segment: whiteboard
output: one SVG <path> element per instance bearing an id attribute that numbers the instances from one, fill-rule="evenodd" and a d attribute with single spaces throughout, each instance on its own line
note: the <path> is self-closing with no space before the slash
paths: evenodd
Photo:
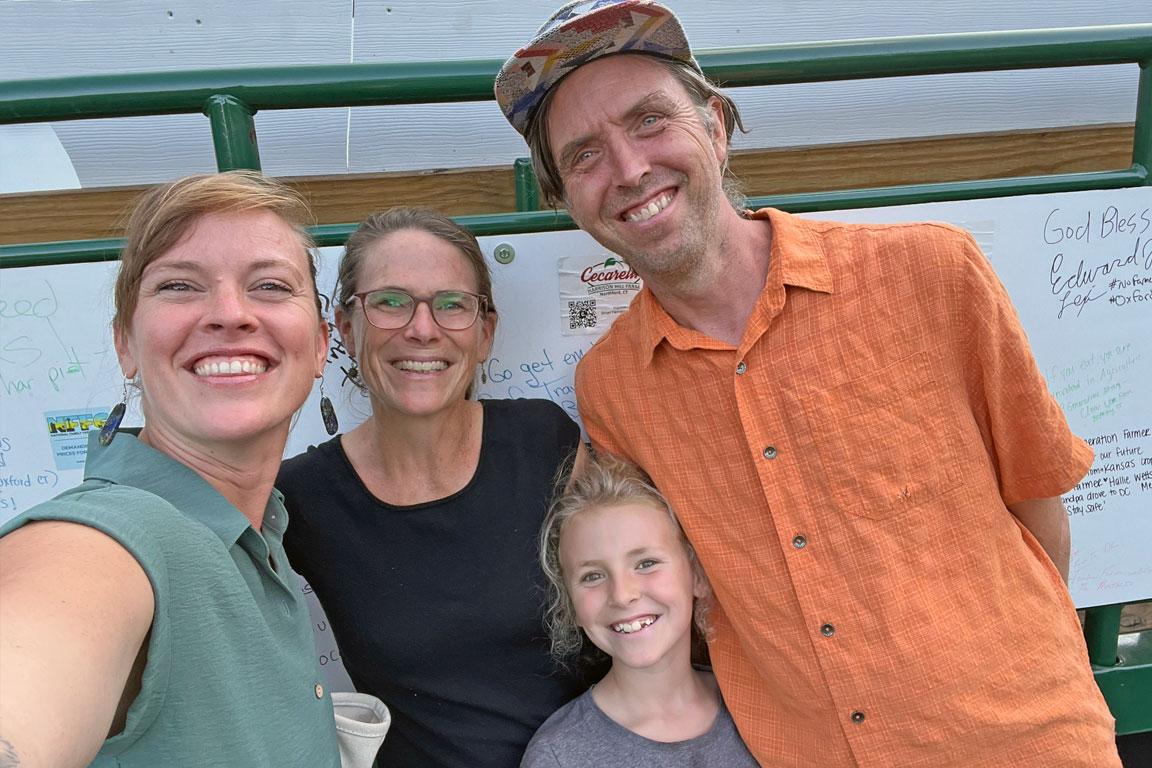
<path id="1" fill-rule="evenodd" d="M 1152 598 L 1152 401 L 1148 400 L 1152 362 L 1152 187 L 819 213 L 812 218 L 883 222 L 933 220 L 950 222 L 969 229 L 987 253 L 1015 303 L 1038 360 L 1074 431 L 1093 443 L 1098 458 L 1083 483 L 1064 497 L 1072 528 L 1071 593 L 1080 607 Z M 0 522 L 80 481 L 85 430 L 96 427 L 121 395 L 121 379 L 109 332 L 115 263 L 0 269 Z M 641 286 L 631 271 L 582 232 L 563 232 L 481 238 L 492 268 L 499 321 L 493 353 L 484 367 L 488 380 L 477 389 L 481 397 L 537 397 L 553 400 L 578 419 L 572 381 L 576 363 Z M 365 400 L 344 378 L 349 362 L 338 339 L 333 338 L 325 381 L 345 431 L 368 415 Z M 298 416 L 285 453 L 291 456 L 326 438 L 319 415 L 317 388 Z M 318 655 L 334 689 L 348 688 L 327 623 L 314 604 Z M 330 293 L 340 248 L 322 252 L 321 290 Z M 140 423 L 139 413 L 130 410 L 126 423 Z"/>

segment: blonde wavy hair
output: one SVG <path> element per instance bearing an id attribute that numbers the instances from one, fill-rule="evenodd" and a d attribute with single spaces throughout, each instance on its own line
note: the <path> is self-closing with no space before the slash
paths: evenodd
<path id="1" fill-rule="evenodd" d="M 583 654 L 602 659 L 605 655 L 592 645 L 578 625 L 573 604 L 567 589 L 559 552 L 565 525 L 573 518 L 587 510 L 616 507 L 631 504 L 646 504 L 665 512 L 676 529 L 695 578 L 704 585 L 708 583 L 695 551 L 685 534 L 668 500 L 657 490 L 648 476 L 635 466 L 611 455 L 593 456 L 562 480 L 567 484 L 552 502 L 542 527 L 539 542 L 541 567 L 548 581 L 548 592 L 544 620 L 550 638 L 552 655 L 562 664 Z M 699 639 L 708 638 L 710 629 L 707 622 L 707 612 L 711 602 L 711 592 L 708 588 L 708 596 L 696 599 L 694 605 L 694 630 Z"/>

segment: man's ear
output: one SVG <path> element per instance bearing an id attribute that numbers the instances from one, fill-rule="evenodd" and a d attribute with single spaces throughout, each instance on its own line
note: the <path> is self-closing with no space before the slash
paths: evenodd
<path id="1" fill-rule="evenodd" d="M 708 101 L 707 108 L 712 118 L 711 122 L 710 139 L 712 143 L 715 155 L 721 168 L 726 165 L 728 150 L 728 137 L 726 128 L 724 111 L 722 102 L 717 96 L 711 96 Z"/>

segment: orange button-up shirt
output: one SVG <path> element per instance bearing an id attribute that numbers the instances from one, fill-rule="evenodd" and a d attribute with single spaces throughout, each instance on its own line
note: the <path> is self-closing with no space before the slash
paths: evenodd
<path id="1" fill-rule="evenodd" d="M 671 500 L 710 577 L 719 607 L 712 612 L 711 657 L 728 706 L 752 752 L 766 766 L 981 766 L 1118 767 L 1111 716 L 1094 681 L 1066 585 L 1038 543 L 1006 508 L 1017 501 L 1056 496 L 1076 485 L 1092 461 L 1092 449 L 1072 434 L 1035 364 L 1019 321 L 999 280 L 970 235 L 944 224 L 862 225 L 809 221 L 768 209 L 755 215 L 773 226 L 768 276 L 738 348 L 677 325 L 646 289 L 582 360 L 576 382 L 580 411 L 594 445 L 638 463 Z"/>

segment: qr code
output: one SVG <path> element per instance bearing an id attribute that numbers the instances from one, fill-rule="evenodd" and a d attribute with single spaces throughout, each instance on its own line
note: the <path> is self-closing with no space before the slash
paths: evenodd
<path id="1" fill-rule="evenodd" d="M 597 319 L 597 303 L 595 299 L 585 299 L 568 301 L 569 330 L 586 329 L 592 329 L 596 327 Z"/>

